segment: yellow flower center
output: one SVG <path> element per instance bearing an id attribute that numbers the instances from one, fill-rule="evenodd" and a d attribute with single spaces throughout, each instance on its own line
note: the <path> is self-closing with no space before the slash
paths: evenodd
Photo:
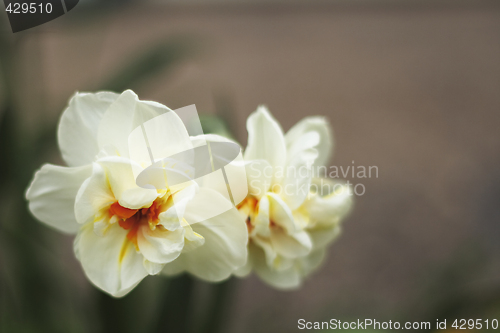
<path id="1" fill-rule="evenodd" d="M 254 197 L 249 195 L 239 204 L 238 203 L 237 208 L 245 217 L 246 215 L 246 223 L 248 230 L 249 234 L 253 229 L 254 227 L 252 223 L 254 219 L 258 212 L 259 205 L 259 201 L 258 199 Z"/>

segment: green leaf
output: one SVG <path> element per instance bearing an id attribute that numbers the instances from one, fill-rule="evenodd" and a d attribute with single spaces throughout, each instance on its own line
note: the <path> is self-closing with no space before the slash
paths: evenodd
<path id="1" fill-rule="evenodd" d="M 223 136 L 230 139 L 233 139 L 233 137 L 229 131 L 226 123 L 221 117 L 212 115 L 204 115 L 199 115 L 201 124 L 204 134 L 215 134 Z"/>

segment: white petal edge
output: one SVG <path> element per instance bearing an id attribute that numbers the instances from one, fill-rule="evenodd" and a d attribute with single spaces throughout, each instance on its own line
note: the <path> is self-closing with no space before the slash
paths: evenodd
<path id="1" fill-rule="evenodd" d="M 248 143 L 244 153 L 244 157 L 245 161 L 266 159 L 273 168 L 273 173 L 279 173 L 279 170 L 283 171 L 287 156 L 285 140 L 282 129 L 278 122 L 274 119 L 266 107 L 260 106 L 255 112 L 251 114 L 247 120 Z M 280 177 L 273 177 L 273 183 L 278 182 Z"/>
<path id="2" fill-rule="evenodd" d="M 25 195 L 29 202 L 29 208 L 35 217 L 46 224 L 62 232 L 73 234 L 77 232 L 80 227 L 76 220 L 74 208 L 76 195 L 79 189 L 85 180 L 91 175 L 92 169 L 91 165 L 73 168 L 69 167 L 64 167 L 46 164 L 40 170 L 36 172 L 33 180 Z"/>
<path id="3" fill-rule="evenodd" d="M 148 273 L 144 267 L 143 262 L 144 258 L 140 253 L 136 252 L 134 244 L 127 239 L 127 231 L 116 224 L 112 225 L 103 236 L 99 236 L 94 232 L 92 223 L 88 223 L 81 228 L 75 240 L 74 247 L 76 256 L 80 261 L 84 271 L 89 280 L 97 287 L 113 296 L 118 297 L 123 296 L 136 286 Z"/>
<path id="4" fill-rule="evenodd" d="M 313 147 L 318 150 L 318 157 L 315 162 L 314 166 L 326 166 L 330 159 L 334 146 L 332 129 L 327 119 L 319 116 L 314 116 L 312 117 L 307 117 L 301 120 L 288 131 L 285 136 L 287 147 L 293 146 L 296 142 L 300 142 L 307 132 L 314 131 L 319 134 L 319 143 Z"/>
<path id="5" fill-rule="evenodd" d="M 173 231 L 157 228 L 152 231 L 148 224 L 140 226 L 137 235 L 137 244 L 142 255 L 149 261 L 153 263 L 165 264 L 174 260 L 179 256 L 184 246 L 184 229 L 182 228 Z"/>
<path id="6" fill-rule="evenodd" d="M 95 93 L 75 93 L 71 98 L 67 107 L 64 111 L 60 119 L 58 129 L 58 142 L 61 153 L 64 160 L 69 166 L 81 166 L 92 163 L 99 150 L 97 142 L 97 131 L 100 122 L 104 114 L 111 104 L 120 96 L 116 93 L 103 91 Z"/>
<path id="7" fill-rule="evenodd" d="M 106 220 L 103 226 L 105 227 L 109 218 L 102 216 L 97 216 L 101 211 L 103 209 L 108 207 L 116 201 L 114 196 L 109 187 L 104 170 L 98 163 L 92 163 L 92 175 L 84 181 L 77 194 L 74 203 L 74 213 L 76 220 L 79 224 L 84 224 L 96 219 L 96 217 L 100 220 Z"/>
<path id="8" fill-rule="evenodd" d="M 253 196 L 257 198 L 262 198 L 267 192 L 271 186 L 273 175 L 273 169 L 269 163 L 265 160 L 254 160 L 250 161 L 247 161 L 245 166 L 248 183 L 248 194 Z"/>
<path id="9" fill-rule="evenodd" d="M 137 186 L 134 176 L 134 170 L 142 170 L 141 166 L 129 159 L 115 156 L 101 159 L 97 161 L 104 168 L 109 185 L 114 196 L 119 202 L 121 206 L 131 209 L 137 209 L 147 207 L 155 200 L 158 195 L 157 191 L 154 189 L 147 189 Z"/>
<path id="10" fill-rule="evenodd" d="M 324 178 L 313 178 L 311 185 L 320 190 L 315 193 L 311 193 L 309 198 L 304 203 L 303 207 L 307 212 L 312 223 L 326 226 L 338 223 L 348 215 L 352 208 L 353 204 L 353 194 L 349 187 L 346 186 L 341 183 Z"/>
<path id="11" fill-rule="evenodd" d="M 312 147 L 301 152 L 289 161 L 286 167 L 286 171 L 280 188 L 281 192 L 281 196 L 288 205 L 291 210 L 294 210 L 304 203 L 309 193 L 313 173 L 312 166 L 315 160 L 318 155 L 317 150 Z"/>
<path id="12" fill-rule="evenodd" d="M 247 252 L 248 234 L 246 225 L 243 216 L 234 208 L 218 216 L 209 220 L 192 225 L 193 231 L 205 238 L 205 243 L 201 246 L 194 250 L 180 255 L 179 258 L 165 266 L 163 273 L 167 275 L 173 275 L 181 272 L 186 271 L 201 279 L 208 281 L 215 282 L 223 280 L 227 278 L 247 261 Z"/>

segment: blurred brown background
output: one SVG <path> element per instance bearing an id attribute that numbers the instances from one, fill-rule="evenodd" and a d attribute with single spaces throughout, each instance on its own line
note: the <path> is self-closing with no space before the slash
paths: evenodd
<path id="1" fill-rule="evenodd" d="M 23 57 L 18 64 L 24 74 L 17 79 L 28 88 L 17 97 L 28 128 L 34 128 L 42 121 L 59 117 L 67 100 L 74 91 L 94 90 L 133 55 L 160 40 L 173 36 L 188 36 L 197 42 L 196 54 L 168 71 L 156 73 L 154 77 L 135 89 L 141 98 L 160 101 L 173 109 L 195 103 L 200 113 L 220 114 L 220 104 L 225 106 L 224 116 L 238 141 L 246 143 L 245 118 L 261 104 L 266 104 L 285 130 L 307 115 L 325 115 L 334 127 L 336 147 L 332 164 L 346 167 L 353 164 L 379 167 L 379 178 L 350 180 L 366 185 L 366 195 L 357 198 L 355 209 L 345 224 L 343 236 L 332 246 L 324 266 L 296 292 L 280 292 L 265 286 L 255 276 L 239 282 L 226 324 L 226 332 L 285 332 L 297 330 L 297 319 L 316 320 L 342 319 L 413 320 L 428 319 L 434 322 L 450 302 L 466 304 L 457 312 L 485 317 L 488 312 L 476 304 L 493 295 L 500 295 L 500 3 L 495 1 L 425 2 L 411 1 L 389 2 L 358 2 L 246 3 L 133 3 L 107 11 L 87 22 L 82 18 L 74 22 L 78 9 L 46 25 L 21 33 Z M 90 287 L 71 252 L 71 237 L 60 236 L 64 241 L 55 260 L 62 260 L 81 285 L 82 292 Z M 59 162 L 56 151 L 44 160 Z M 11 33 L 5 24 L 2 33 Z"/>

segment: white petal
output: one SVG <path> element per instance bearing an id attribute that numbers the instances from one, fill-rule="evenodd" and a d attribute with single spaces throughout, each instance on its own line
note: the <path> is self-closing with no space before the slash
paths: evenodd
<path id="1" fill-rule="evenodd" d="M 160 273 L 165 265 L 151 262 L 144 258 L 143 265 L 147 272 L 151 275 L 155 275 Z"/>
<path id="2" fill-rule="evenodd" d="M 186 207 L 190 201 L 195 196 L 196 190 L 196 186 L 191 185 L 173 194 L 168 198 L 165 211 L 159 214 L 160 223 L 168 230 L 175 230 L 181 227 L 182 223 L 182 219 L 184 218 L 185 214 Z"/>
<path id="3" fill-rule="evenodd" d="M 292 234 L 296 232 L 298 228 L 298 226 L 295 222 L 292 212 L 288 206 L 279 196 L 274 193 L 268 193 L 267 196 L 269 199 L 270 206 L 269 210 L 270 220 L 281 227 L 285 229 L 288 233 Z"/>
<path id="4" fill-rule="evenodd" d="M 97 235 L 102 236 L 105 234 L 112 225 L 111 220 L 109 217 L 109 215 L 103 212 L 104 213 L 97 217 L 99 218 L 94 219 L 93 223 L 94 227 L 94 231 Z M 115 220 L 116 216 L 112 218 Z"/>
<path id="5" fill-rule="evenodd" d="M 195 165 L 195 175 L 199 169 L 201 174 L 204 167 L 212 172 L 212 168 L 217 171 L 206 176 L 197 178 L 196 183 L 203 187 L 208 187 L 213 189 L 224 195 L 229 199 L 229 189 L 235 206 L 240 203 L 248 196 L 247 176 L 245 169 L 245 163 L 243 159 L 240 145 L 233 141 L 218 135 L 208 134 L 210 135 L 200 135 L 190 138 L 195 147 L 209 146 L 207 150 L 207 155 L 210 155 L 210 161 L 204 165 L 204 163 Z M 225 174 L 219 173 L 218 169 L 224 170 Z M 221 145 L 220 143 L 231 143 Z"/>
<path id="6" fill-rule="evenodd" d="M 289 234 L 284 230 L 280 228 L 271 228 L 271 243 L 276 252 L 281 255 L 288 258 L 297 258 L 302 257 L 310 253 L 312 247 L 312 243 L 310 238 L 306 231 L 298 231 L 292 234 Z"/>
<path id="7" fill-rule="evenodd" d="M 140 225 L 137 235 L 137 243 L 140 251 L 149 262 L 164 264 L 174 260 L 179 256 L 184 246 L 184 229 L 180 228 L 173 231 L 157 228 L 153 230 L 147 225 Z"/>
<path id="8" fill-rule="evenodd" d="M 172 110 L 166 106 L 160 103 L 153 101 L 149 101 L 136 99 L 138 101 L 134 115 L 133 127 L 139 126 L 160 115 L 171 112 Z"/>
<path id="9" fill-rule="evenodd" d="M 258 247 L 264 251 L 266 262 L 268 266 L 274 269 L 277 269 L 279 265 L 279 262 L 277 262 L 278 255 L 277 253 L 270 242 L 271 241 L 267 238 L 261 237 L 258 235 L 251 238 L 251 244 Z"/>
<path id="10" fill-rule="evenodd" d="M 252 266 L 251 256 L 249 255 L 247 262 L 242 266 L 235 270 L 233 274 L 238 277 L 242 278 L 247 276 L 251 273 L 253 265 Z"/>
<path id="11" fill-rule="evenodd" d="M 117 99 L 119 95 L 111 92 L 99 92 L 97 93 L 77 93 L 70 99 L 69 104 L 61 117 L 58 129 L 58 142 L 64 161 L 70 166 L 81 166 L 87 164 L 92 163 L 99 150 L 97 142 L 97 131 L 101 120 L 105 112 L 113 102 Z"/>
<path id="12" fill-rule="evenodd" d="M 309 199 L 305 202 L 303 206 L 309 215 L 311 221 L 324 225 L 330 225 L 338 223 L 342 219 L 349 213 L 353 203 L 353 196 L 349 188 L 340 183 L 325 179 L 315 178 L 311 185 L 314 190 Z"/>
<path id="13" fill-rule="evenodd" d="M 46 164 L 36 173 L 33 181 L 26 193 L 26 197 L 29 201 L 29 206 L 30 210 L 36 218 L 52 227 L 66 233 L 77 233 L 79 226 L 76 220 L 74 208 L 76 195 L 86 178 L 90 177 L 92 168 L 91 165 L 81 167 L 69 168 Z"/>
<path id="14" fill-rule="evenodd" d="M 199 222 L 206 221 L 211 218 L 215 218 L 234 208 L 230 201 L 223 197 L 219 192 L 203 187 L 198 189 L 194 197 L 190 200 L 189 200 L 185 209 L 184 217 L 188 223 L 192 225 Z"/>
<path id="15" fill-rule="evenodd" d="M 260 278 L 273 287 L 286 290 L 295 289 L 300 286 L 304 278 L 310 274 L 319 267 L 323 260 L 325 255 L 324 249 L 320 249 L 311 253 L 307 256 L 299 258 L 294 260 L 293 264 L 284 270 L 276 270 L 266 264 L 263 252 L 262 250 L 251 244 L 249 247 L 249 252 L 255 271 Z"/>
<path id="16" fill-rule="evenodd" d="M 170 111 L 168 108 L 158 103 L 145 101 L 140 101 L 135 93 L 130 90 L 126 90 L 111 104 L 103 116 L 98 128 L 97 139 L 99 150 L 110 146 L 115 149 L 116 154 L 123 157 L 129 157 L 128 137 L 133 130 L 145 122 Z"/>
<path id="17" fill-rule="evenodd" d="M 255 234 L 265 237 L 270 237 L 270 214 L 269 209 L 270 205 L 268 196 L 264 196 L 259 200 L 258 207 L 258 211 L 255 217 L 253 222 L 254 230 L 252 231 L 252 235 Z"/>
<path id="18" fill-rule="evenodd" d="M 246 163 L 246 173 L 248 181 L 248 194 L 253 196 L 257 198 L 263 197 L 270 188 L 273 176 L 273 169 L 270 165 L 266 160 L 253 160 Z"/>
<path id="19" fill-rule="evenodd" d="M 292 160 L 295 157 L 310 149 L 314 149 L 318 145 L 320 141 L 320 135 L 315 131 L 309 131 L 300 136 L 298 139 L 292 142 L 287 142 L 287 158 L 288 162 Z M 315 155 L 314 159 L 317 157 Z"/>
<path id="20" fill-rule="evenodd" d="M 109 157 L 98 160 L 98 163 L 102 166 L 104 170 L 111 189 L 115 198 L 117 199 L 121 206 L 132 209 L 137 209 L 147 207 L 155 200 L 158 195 L 157 191 L 154 189 L 145 189 L 136 185 L 133 169 L 142 169 L 137 163 L 128 159 L 119 157 Z"/>
<path id="21" fill-rule="evenodd" d="M 305 200 L 309 193 L 312 176 L 312 169 L 311 167 L 318 154 L 315 148 L 311 148 L 306 150 L 305 150 L 298 154 L 287 164 L 285 174 L 281 186 L 281 192 L 280 194 L 283 199 L 288 205 L 291 210 L 297 209 Z"/>
<path id="22" fill-rule="evenodd" d="M 320 228 L 308 229 L 307 231 L 311 239 L 312 243 L 314 249 L 318 249 L 323 248 L 326 246 L 339 236 L 341 231 L 341 227 L 337 225 L 332 227 L 326 228 Z"/>
<path id="23" fill-rule="evenodd" d="M 98 164 L 94 162 L 91 177 L 87 178 L 78 191 L 74 204 L 74 212 L 77 222 L 81 224 L 87 223 L 96 218 L 96 214 L 100 214 L 101 210 L 107 207 L 116 201 L 116 200 L 108 185 L 105 173 L 102 167 Z"/>
<path id="24" fill-rule="evenodd" d="M 315 166 L 325 166 L 329 161 L 333 147 L 332 130 L 327 120 L 322 117 L 306 117 L 290 129 L 285 136 L 287 146 L 289 150 L 295 150 L 294 146 L 305 140 L 304 140 L 306 133 L 313 131 L 319 133 L 319 140 L 318 144 L 310 148 L 316 148 L 318 151 L 318 157 L 315 162 Z M 308 142 L 310 143 L 314 142 L 309 139 Z"/>
<path id="25" fill-rule="evenodd" d="M 182 251 L 184 253 L 186 253 L 192 251 L 201 246 L 205 243 L 205 241 L 204 237 L 197 233 L 193 231 L 192 227 L 184 221 L 183 226 L 183 227 L 185 231 L 184 247 Z"/>
<path id="26" fill-rule="evenodd" d="M 252 114 L 250 116 L 247 121 L 248 141 L 247 147 L 244 154 L 245 161 L 256 160 L 267 160 L 274 170 L 274 174 L 282 172 L 286 161 L 286 146 L 283 132 L 278 122 L 274 119 L 266 108 L 261 106 Z M 273 177 L 273 183 L 279 181 L 278 177 Z"/>
<path id="27" fill-rule="evenodd" d="M 166 265 L 163 272 L 168 275 L 179 273 L 181 271 L 186 271 L 204 280 L 213 281 L 220 281 L 230 276 L 233 272 L 246 263 L 247 257 L 247 247 L 248 237 L 247 228 L 243 218 L 237 210 L 234 208 L 222 214 L 209 220 L 192 225 L 193 230 L 205 238 L 205 243 L 196 249 L 187 253 L 183 253 L 178 259 Z"/>
<path id="28" fill-rule="evenodd" d="M 158 116 L 157 116 L 143 124 L 145 134 L 146 134 L 154 160 L 159 160 L 187 150 L 193 147 L 186 128 L 178 115 L 174 112 L 167 112 Z"/>
<path id="29" fill-rule="evenodd" d="M 128 157 L 128 137 L 133 128 L 132 129 L 136 104 L 138 99 L 136 94 L 130 90 L 126 90 L 110 106 L 104 115 L 98 127 L 98 137 L 97 135 L 99 150 L 108 147 L 114 148 L 116 154 L 123 157 Z"/>
<path id="30" fill-rule="evenodd" d="M 321 248 L 316 250 L 307 256 L 296 260 L 295 268 L 297 271 L 303 278 L 309 275 L 313 272 L 320 266 L 324 259 L 326 253 L 325 248 Z"/>
<path id="31" fill-rule="evenodd" d="M 119 202 L 121 206 L 126 207 L 132 209 L 137 209 L 149 206 L 156 198 L 158 195 L 156 191 L 151 189 L 146 189 L 138 187 L 134 187 L 123 191 L 119 197 Z"/>
<path id="32" fill-rule="evenodd" d="M 276 270 L 267 265 L 264 253 L 260 248 L 254 245 L 249 246 L 249 251 L 251 256 L 254 269 L 258 276 L 267 283 L 272 286 L 276 288 L 283 289 L 294 289 L 301 285 L 301 277 L 299 272 L 292 266 L 287 269 L 279 271 Z"/>
<path id="33" fill-rule="evenodd" d="M 225 137 L 215 134 L 204 134 L 202 135 L 198 135 L 190 137 L 193 147 L 199 147 L 207 144 L 205 143 L 207 142 L 228 142 L 235 143 L 239 145 L 236 141 L 231 140 Z"/>
<path id="34" fill-rule="evenodd" d="M 169 196 L 166 202 L 162 206 L 163 211 L 158 216 L 159 220 L 159 224 L 160 224 L 167 229 L 172 231 L 181 228 L 182 224 L 181 222 L 183 215 L 180 215 L 172 198 L 172 196 Z"/>
<path id="35" fill-rule="evenodd" d="M 75 252 L 81 263 L 85 273 L 91 282 L 99 288 L 116 297 L 122 296 L 128 292 L 142 280 L 148 274 L 143 265 L 143 256 L 136 252 L 134 244 L 127 239 L 127 231 L 115 224 L 110 227 L 104 236 L 98 236 L 93 230 L 93 224 L 90 223 L 83 226 L 80 230 L 75 241 Z"/>

